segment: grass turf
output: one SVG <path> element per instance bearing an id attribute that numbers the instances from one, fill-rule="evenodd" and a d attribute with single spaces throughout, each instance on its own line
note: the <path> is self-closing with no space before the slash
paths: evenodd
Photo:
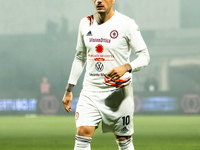
<path id="1" fill-rule="evenodd" d="M 3 150 L 73 150 L 74 142 L 74 138 L 76 130 L 75 127 L 74 117 L 70 116 L 37 116 L 35 117 L 0 117 L 0 149 Z M 135 132 L 133 136 L 133 140 L 134 144 L 136 150 L 200 150 L 200 116 L 134 116 L 134 124 Z M 114 136 L 110 133 L 102 134 L 100 128 L 95 132 L 91 145 L 93 150 L 116 150 L 118 149 L 116 145 Z"/>

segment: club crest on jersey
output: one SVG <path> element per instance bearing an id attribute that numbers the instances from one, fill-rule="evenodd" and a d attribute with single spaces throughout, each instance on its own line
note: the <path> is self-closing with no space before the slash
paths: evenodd
<path id="1" fill-rule="evenodd" d="M 118 31 L 114 30 L 113 29 L 110 33 L 110 37 L 113 39 L 116 39 L 118 36 Z"/>
<path id="2" fill-rule="evenodd" d="M 96 46 L 95 47 L 95 51 L 98 53 L 102 53 L 104 49 L 103 45 L 99 44 Z"/>

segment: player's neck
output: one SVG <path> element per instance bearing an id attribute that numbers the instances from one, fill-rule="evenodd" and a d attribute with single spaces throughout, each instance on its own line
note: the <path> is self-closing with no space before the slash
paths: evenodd
<path id="1" fill-rule="evenodd" d="M 109 13 L 97 13 L 98 17 L 98 21 L 97 19 L 98 24 L 102 24 L 109 20 L 114 14 L 115 12 L 115 10 L 110 10 Z"/>

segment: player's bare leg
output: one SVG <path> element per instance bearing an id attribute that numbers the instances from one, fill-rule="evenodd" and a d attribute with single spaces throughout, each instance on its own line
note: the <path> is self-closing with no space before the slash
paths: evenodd
<path id="1" fill-rule="evenodd" d="M 117 140 L 116 139 L 118 146 L 119 150 L 134 150 L 134 147 L 132 141 L 132 136 L 121 136 L 115 135 Z"/>
<path id="2" fill-rule="evenodd" d="M 75 144 L 74 150 L 91 150 L 90 143 L 92 139 L 92 137 L 95 131 L 95 126 L 82 126 L 77 128 L 77 132 Z"/>

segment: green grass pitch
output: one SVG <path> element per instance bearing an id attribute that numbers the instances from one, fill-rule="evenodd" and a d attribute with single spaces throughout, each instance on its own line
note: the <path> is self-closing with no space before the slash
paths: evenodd
<path id="1" fill-rule="evenodd" d="M 75 131 L 76 133 L 74 117 L 70 116 L 46 116 L 26 117 L 0 117 L 0 149 L 3 150 L 73 150 Z M 133 135 L 133 139 L 134 145 L 136 150 L 200 150 L 200 116 L 134 116 L 134 126 L 135 132 Z M 112 133 L 102 134 L 100 128 L 95 132 L 91 145 L 92 150 L 117 150 L 115 139 Z"/>

